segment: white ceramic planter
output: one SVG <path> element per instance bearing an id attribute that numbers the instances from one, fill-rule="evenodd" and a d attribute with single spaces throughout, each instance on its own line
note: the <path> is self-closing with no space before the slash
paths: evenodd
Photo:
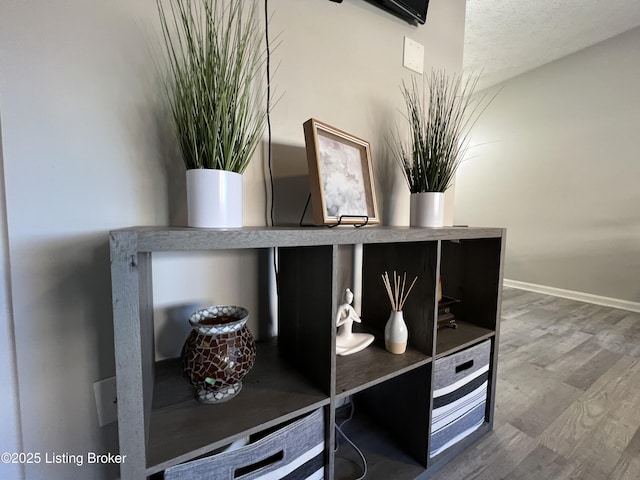
<path id="1" fill-rule="evenodd" d="M 186 173 L 188 220 L 189 227 L 210 228 L 241 228 L 243 224 L 243 200 L 242 175 L 234 172 L 210 169 L 189 169 Z"/>
<path id="2" fill-rule="evenodd" d="M 384 337 L 385 335 L 385 349 L 391 353 L 398 354 L 403 354 L 406 350 L 408 336 L 408 332 L 406 324 L 404 320 L 402 311 L 391 311 L 390 316 L 385 326 Z"/>
<path id="3" fill-rule="evenodd" d="M 413 193 L 410 197 L 410 226 L 425 227 L 442 227 L 444 224 L 444 197 L 446 195 L 442 192 L 425 192 L 421 193 Z"/>

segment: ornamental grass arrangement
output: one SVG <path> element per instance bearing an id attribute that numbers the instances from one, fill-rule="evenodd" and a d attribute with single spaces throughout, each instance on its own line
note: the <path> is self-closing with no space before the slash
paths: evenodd
<path id="1" fill-rule="evenodd" d="M 252 0 L 156 0 L 161 23 L 169 70 L 165 83 L 174 125 L 186 169 L 215 169 L 243 173 L 247 167 L 264 130 L 267 110 L 258 80 L 266 57 L 262 43 L 262 34 L 258 26 L 257 3 Z"/>
<path id="2" fill-rule="evenodd" d="M 400 164 L 411 193 L 434 192 L 445 192 L 452 184 L 458 167 L 468 147 L 470 130 L 495 96 L 488 99 L 487 93 L 473 95 L 480 75 L 470 76 L 465 80 L 458 74 L 450 75 L 440 70 L 433 70 L 421 87 L 414 77 L 408 86 L 404 81 L 401 88 L 407 111 L 406 119 L 409 127 L 409 141 L 404 141 L 397 129 L 393 141 L 394 155 Z"/>

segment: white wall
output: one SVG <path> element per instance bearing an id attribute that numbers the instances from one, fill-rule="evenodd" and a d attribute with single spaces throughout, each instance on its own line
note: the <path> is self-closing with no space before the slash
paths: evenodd
<path id="1" fill-rule="evenodd" d="M 18 402 L 17 375 L 16 371 L 13 314 L 11 302 L 11 281 L 6 216 L 6 201 L 4 193 L 4 166 L 1 143 L 0 146 L 0 257 L 2 264 L 0 280 L 0 383 L 3 387 L 0 396 L 0 430 L 2 434 L 0 438 L 0 452 L 21 452 L 18 421 L 19 417 Z M 20 473 L 22 467 L 18 464 L 4 464 L 0 462 L 0 471 L 3 477 L 10 478 L 17 477 Z"/>
<path id="2" fill-rule="evenodd" d="M 395 123 L 402 120 L 399 112 L 405 110 L 400 90 L 401 80 L 411 78 L 411 72 L 401 65 L 404 35 L 417 40 L 425 46 L 425 70 L 435 67 L 455 71 L 460 71 L 463 40 L 464 2 L 433 1 L 429 6 L 427 25 L 416 28 L 361 0 L 347 0 L 340 5 L 325 0 L 281 1 L 271 3 L 275 12 L 271 28 L 272 33 L 280 36 L 282 43 L 274 52 L 273 63 L 279 66 L 274 77 L 275 97 L 280 93 L 284 95 L 273 111 L 275 153 L 288 158 L 275 158 L 276 175 L 306 175 L 307 168 L 302 131 L 302 123 L 312 117 L 370 141 L 378 186 L 380 208 L 386 224 L 408 224 L 409 193 L 397 165 L 389 155 L 386 137 Z M 297 221 L 304 206 L 307 190 L 296 200 L 301 204 L 292 217 Z M 286 173 L 277 168 L 280 163 L 285 163 Z M 385 194 L 392 191 L 394 196 Z"/>
<path id="3" fill-rule="evenodd" d="M 640 75 L 640 27 L 505 82 L 499 95 L 483 116 L 474 132 L 472 143 L 480 146 L 472 148 L 457 176 L 456 223 L 504 226 L 508 228 L 505 278 L 640 303 L 640 187 L 640 158 L 638 144 L 640 125 L 640 91 L 637 86 Z"/>
<path id="4" fill-rule="evenodd" d="M 113 0 L 105 3 L 82 0 L 3 0 L 0 9 L 0 108 L 7 214 L 2 223 L 7 228 L 21 418 L 20 423 L 24 451 L 81 454 L 117 451 L 116 427 L 98 427 L 92 383 L 114 374 L 107 230 L 134 225 L 178 225 L 184 220 L 183 170 L 165 133 L 166 118 L 158 118 L 161 95 L 149 44 L 157 44 L 157 16 L 153 0 Z M 283 95 L 273 113 L 274 145 L 285 146 L 304 163 L 302 123 L 312 116 L 372 141 L 388 221 L 401 222 L 408 217 L 400 202 L 391 202 L 404 188 L 394 164 L 385 172 L 382 137 L 402 100 L 398 85 L 410 73 L 401 67 L 403 36 L 408 35 L 426 45 L 426 65 L 458 70 L 461 66 L 465 0 L 432 0 L 427 25 L 416 29 L 360 0 L 337 4 L 324 0 L 271 0 L 271 35 L 280 34 L 281 43 L 274 54 L 274 66 L 280 64 L 273 83 Z M 176 258 L 175 254 L 158 256 L 154 263 L 154 290 L 159 316 L 170 307 L 191 302 L 239 301 L 253 309 L 259 287 L 246 280 L 256 277 L 256 259 L 250 255 Z M 245 176 L 245 215 L 248 226 L 266 224 L 265 159 L 259 154 Z M 25 466 L 27 479 L 115 478 L 118 470 L 89 466 L 37 464 Z M 233 273 L 220 282 L 213 271 L 221 263 Z M 2 388 L 0 399 L 10 406 L 16 392 Z M 0 465 L 1 478 L 19 478 Z M 10 368 L 10 362 L 2 356 L 0 366 Z M 394 187 L 394 197 L 384 193 Z"/>

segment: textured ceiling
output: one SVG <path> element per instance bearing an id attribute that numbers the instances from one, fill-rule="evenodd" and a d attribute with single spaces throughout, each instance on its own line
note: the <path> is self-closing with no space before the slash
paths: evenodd
<path id="1" fill-rule="evenodd" d="M 464 55 L 464 69 L 470 71 L 482 71 L 482 78 L 478 88 L 485 88 L 624 32 L 640 25 L 640 0 L 467 0 Z"/>

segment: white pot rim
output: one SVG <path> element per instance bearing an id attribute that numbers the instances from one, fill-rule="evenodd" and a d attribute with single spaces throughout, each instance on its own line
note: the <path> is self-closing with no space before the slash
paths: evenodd
<path id="1" fill-rule="evenodd" d="M 185 170 L 188 172 L 196 172 L 200 171 L 205 172 L 217 172 L 229 174 L 242 175 L 241 173 L 236 172 L 229 170 L 220 169 L 202 168 L 189 168 Z"/>

